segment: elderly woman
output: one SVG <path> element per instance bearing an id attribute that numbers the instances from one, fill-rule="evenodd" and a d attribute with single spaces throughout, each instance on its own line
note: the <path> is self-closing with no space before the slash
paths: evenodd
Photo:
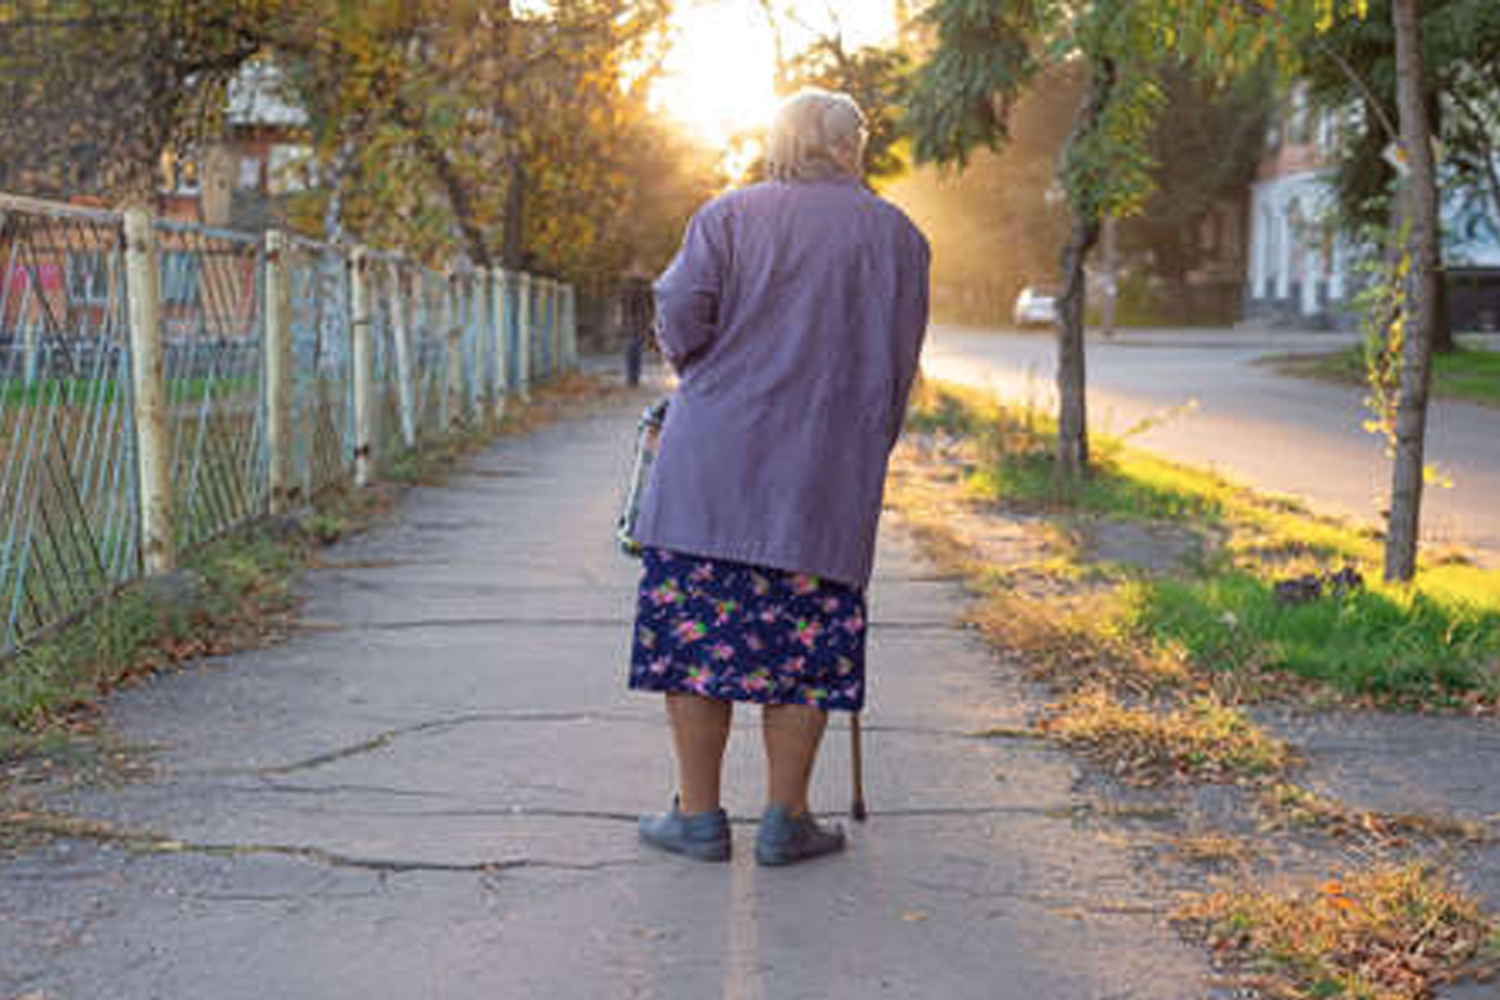
<path id="1" fill-rule="evenodd" d="M 843 831 L 818 824 L 809 811 L 808 786 L 829 710 L 860 711 L 865 695 L 866 586 L 869 580 L 889 452 L 898 437 L 927 321 L 929 252 L 925 239 L 900 210 L 872 194 L 861 181 L 866 125 L 856 102 L 842 94 L 806 90 L 787 101 L 775 117 L 769 149 L 770 181 L 722 195 L 696 212 L 677 256 L 655 285 L 659 346 L 680 377 L 642 504 L 635 537 L 645 546 L 630 676 L 632 689 L 664 692 L 678 768 L 678 795 L 670 812 L 641 817 L 640 838 L 655 847 L 705 860 L 728 859 L 731 835 L 720 801 L 721 765 L 736 700 L 762 704 L 768 804 L 758 830 L 756 858 L 763 865 L 786 864 L 843 849 Z"/>

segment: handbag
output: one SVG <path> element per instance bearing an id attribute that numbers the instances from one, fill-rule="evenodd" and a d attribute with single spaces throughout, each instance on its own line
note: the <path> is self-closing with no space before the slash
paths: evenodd
<path id="1" fill-rule="evenodd" d="M 657 455 L 661 432 L 668 408 L 669 398 L 663 398 L 644 408 L 638 423 L 634 458 L 622 509 L 617 523 L 616 538 L 622 552 L 631 558 L 640 558 L 642 547 L 635 537 L 641 497 Z"/>

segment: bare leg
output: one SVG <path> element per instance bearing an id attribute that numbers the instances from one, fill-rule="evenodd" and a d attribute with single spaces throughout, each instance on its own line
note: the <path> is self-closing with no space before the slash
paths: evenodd
<path id="1" fill-rule="evenodd" d="M 673 692 L 666 695 L 666 706 L 675 745 L 679 779 L 678 790 L 680 812 L 690 815 L 715 811 L 720 808 L 721 767 L 732 720 L 731 702 L 715 700 L 691 694 Z"/>
<path id="2" fill-rule="evenodd" d="M 826 711 L 805 705 L 767 705 L 763 711 L 763 732 L 768 768 L 767 795 L 769 805 L 783 807 L 792 817 L 799 817 L 809 812 L 808 789 L 820 742 L 827 725 L 828 716 Z"/>

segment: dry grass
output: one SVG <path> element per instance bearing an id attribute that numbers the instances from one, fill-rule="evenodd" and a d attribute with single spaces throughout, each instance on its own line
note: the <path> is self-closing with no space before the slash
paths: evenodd
<path id="1" fill-rule="evenodd" d="M 1173 779 L 1216 782 L 1259 780 L 1286 770 L 1293 761 L 1287 744 L 1260 731 L 1240 712 L 1211 696 L 1197 696 L 1183 704 L 1159 709 L 1124 705 L 1102 688 L 1094 688 L 1067 699 L 1041 724 L 1043 729 L 1063 744 L 1079 748 L 1104 763 L 1114 775 L 1133 783 L 1156 783 Z"/>
<path id="2" fill-rule="evenodd" d="M 1487 977 L 1495 971 L 1500 954 L 1500 934 L 1494 918 L 1432 867 L 1415 863 L 1346 873 L 1333 879 L 1276 890 L 1230 887 L 1193 900 L 1175 915 L 1182 929 L 1208 943 L 1225 963 L 1244 972 L 1242 983 L 1270 1000 L 1308 1000 L 1337 997 L 1353 1000 L 1427 1000 L 1438 986 L 1469 976 Z"/>
<path id="3" fill-rule="evenodd" d="M 1170 853 L 1178 861 L 1191 864 L 1208 865 L 1239 864 L 1248 862 L 1259 856 L 1261 852 L 1257 845 L 1243 838 L 1211 832 L 1179 837 L 1172 842 Z"/>
<path id="4" fill-rule="evenodd" d="M 1374 846 L 1385 848 L 1405 846 L 1413 840 L 1460 842 L 1470 844 L 1487 843 L 1493 838 L 1491 830 L 1483 824 L 1469 820 L 1420 814 L 1397 814 L 1354 809 L 1300 785 L 1288 782 L 1271 785 L 1260 797 L 1268 828 L 1292 828 L 1313 829 L 1331 837 L 1364 841 Z"/>
<path id="5" fill-rule="evenodd" d="M 992 645 L 1020 656 L 1029 675 L 1062 692 L 1104 687 L 1137 696 L 1186 687 L 1193 680 L 1186 658 L 1168 648 L 1154 648 L 1113 627 L 1108 594 L 1057 595 L 1041 598 L 997 588 L 981 599 L 966 617 Z"/>

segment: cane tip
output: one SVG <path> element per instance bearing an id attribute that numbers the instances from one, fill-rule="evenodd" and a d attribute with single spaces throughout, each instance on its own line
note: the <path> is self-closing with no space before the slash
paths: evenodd
<path id="1" fill-rule="evenodd" d="M 867 811 L 865 805 L 862 801 L 855 801 L 851 807 L 851 817 L 857 822 L 865 822 L 867 818 Z"/>

